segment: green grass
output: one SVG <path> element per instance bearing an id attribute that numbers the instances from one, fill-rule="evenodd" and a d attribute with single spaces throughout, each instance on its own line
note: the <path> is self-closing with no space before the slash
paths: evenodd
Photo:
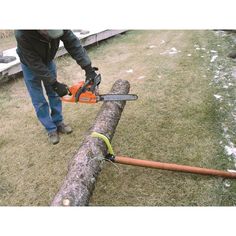
<path id="1" fill-rule="evenodd" d="M 218 43 L 226 46 L 221 48 L 223 54 L 228 42 L 209 31 L 130 31 L 125 34 L 105 41 L 94 47 L 90 47 L 88 51 L 94 65 L 99 67 L 103 79 L 100 89 L 101 93 L 107 93 L 116 79 L 127 79 L 131 85 L 131 93 L 136 93 L 140 97 L 136 102 L 127 102 L 112 142 L 113 148 L 116 154 L 143 159 L 220 169 L 233 169 L 233 161 L 224 155 L 224 146 L 219 144 L 223 141 L 221 123 L 227 114 L 220 113 L 220 103 L 212 96 L 223 89 L 213 82 L 215 69 L 210 62 L 211 55 L 206 52 L 216 48 Z M 0 205 L 49 205 L 66 174 L 69 161 L 80 145 L 86 132 L 91 125 L 101 105 L 64 104 L 64 112 L 65 120 L 73 126 L 74 132 L 70 135 L 61 137 L 61 143 L 53 147 L 48 143 L 46 135 L 36 118 L 23 81 L 20 79 L 10 84 L 0 88 L 1 92 L 0 104 L 1 112 L 0 122 L 5 125 L 0 132 L 1 139 L 0 144 L 0 188 L 2 192 L 0 196 Z M 226 188 L 223 179 L 182 173 L 105 163 L 97 182 L 90 204 L 100 206 L 124 206 L 128 205 L 141 206 L 208 206 L 235 205 L 236 198 L 234 182 L 230 181 L 232 187 Z M 59 80 L 70 85 L 84 78 L 84 73 L 68 55 L 57 60 Z M 166 50 L 175 47 L 179 52 L 173 55 L 163 54 Z M 206 48 L 206 51 L 194 49 L 195 44 Z M 128 69 L 133 69 L 133 73 L 127 73 Z"/>
<path id="2" fill-rule="evenodd" d="M 139 91 L 139 101 L 131 105 L 125 110 L 113 141 L 114 148 L 118 155 L 125 155 L 137 158 L 214 168 L 225 169 L 228 163 L 220 146 L 221 129 L 217 109 L 217 105 L 213 96 L 215 88 L 209 86 L 212 74 L 204 69 L 206 62 L 196 54 L 190 58 L 180 54 L 172 57 L 161 57 L 155 54 L 145 56 L 145 47 L 138 47 L 134 54 L 136 67 L 143 67 L 143 62 L 147 67 L 144 73 L 148 73 L 147 79 L 142 82 L 136 83 L 132 81 L 133 90 Z M 135 167 L 120 166 L 121 171 L 118 171 L 108 163 L 100 178 L 91 204 L 100 205 L 217 205 L 222 204 L 218 187 L 222 186 L 222 180 L 218 179 L 164 171 L 142 169 Z M 193 46 L 192 41 L 196 39 L 195 43 L 202 43 L 212 36 L 210 32 L 184 32 L 183 39 L 170 43 L 169 48 L 174 46 L 184 52 L 192 52 Z M 142 33 L 132 32 L 145 45 L 151 44 L 150 37 L 140 38 Z M 176 38 L 183 32 L 172 32 L 171 38 Z M 144 52 L 141 59 L 137 62 L 138 55 Z M 156 33 L 157 42 L 161 41 Z M 197 35 L 200 41 L 196 41 Z M 203 76 L 207 73 L 207 79 Z M 134 44 L 138 42 L 134 39 Z M 102 194 L 105 190 L 106 195 Z"/>

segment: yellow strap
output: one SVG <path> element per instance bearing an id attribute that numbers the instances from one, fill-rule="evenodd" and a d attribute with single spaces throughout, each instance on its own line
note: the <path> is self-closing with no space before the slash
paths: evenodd
<path id="1" fill-rule="evenodd" d="M 92 132 L 91 136 L 94 137 L 96 137 L 102 139 L 105 143 L 108 149 L 109 154 L 114 155 L 114 151 L 113 150 L 110 142 L 108 138 L 104 135 L 96 132 Z"/>

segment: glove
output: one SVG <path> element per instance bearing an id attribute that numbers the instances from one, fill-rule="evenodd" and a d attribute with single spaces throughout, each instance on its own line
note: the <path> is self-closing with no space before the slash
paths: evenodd
<path id="1" fill-rule="evenodd" d="M 61 97 L 62 97 L 70 93 L 69 90 L 68 86 L 66 84 L 60 83 L 57 81 L 53 83 L 52 86 L 53 90 Z"/>
<path id="2" fill-rule="evenodd" d="M 83 69 L 85 70 L 86 81 L 89 80 L 90 80 L 91 85 L 92 84 L 96 81 L 94 81 L 98 74 L 94 71 L 98 71 L 98 68 L 96 67 L 92 67 L 91 64 L 87 66 Z"/>
<path id="3" fill-rule="evenodd" d="M 90 91 L 91 89 L 92 93 L 100 83 L 101 81 L 101 77 L 99 73 L 98 75 L 95 71 L 99 70 L 98 69 L 97 67 L 91 67 L 91 63 L 90 65 L 86 66 L 84 69 L 86 73 L 85 74 L 86 78 L 85 82 L 90 82 L 87 84 L 91 85 Z"/>

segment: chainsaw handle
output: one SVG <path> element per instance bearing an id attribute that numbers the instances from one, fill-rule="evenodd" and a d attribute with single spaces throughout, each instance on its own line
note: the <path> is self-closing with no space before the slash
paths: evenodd
<path id="1" fill-rule="evenodd" d="M 63 96 L 61 99 L 62 101 L 67 102 L 72 102 L 72 103 L 76 102 L 76 100 L 75 96 L 78 91 L 84 86 L 84 81 L 81 81 L 79 82 L 74 85 L 70 87 L 69 87 L 68 91 L 69 91 L 68 95 Z"/>
<path id="2" fill-rule="evenodd" d="M 74 85 L 69 88 L 70 94 L 67 95 L 62 97 L 61 100 L 64 102 L 78 103 L 76 102 L 84 103 L 96 103 L 97 101 L 97 95 L 90 91 L 86 91 L 86 86 L 88 86 L 89 80 L 87 83 L 83 81 L 80 81 L 80 82 Z"/>
<path id="3" fill-rule="evenodd" d="M 90 80 L 87 80 L 87 81 L 83 83 L 83 84 L 77 91 L 74 96 L 75 98 L 75 99 L 76 104 L 79 100 L 80 95 L 84 92 L 85 92 L 86 88 L 90 82 Z"/>

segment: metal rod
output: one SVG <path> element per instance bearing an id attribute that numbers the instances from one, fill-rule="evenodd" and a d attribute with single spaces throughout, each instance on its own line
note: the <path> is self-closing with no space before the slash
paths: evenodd
<path id="1" fill-rule="evenodd" d="M 136 159 L 128 157 L 119 156 L 115 156 L 114 162 L 116 163 L 128 165 L 144 167 L 159 169 L 166 170 L 177 171 L 191 173 L 205 175 L 218 176 L 226 178 L 236 178 L 236 173 L 219 170 L 196 167 L 184 165 L 180 165 L 176 164 L 159 162 L 146 160 Z"/>

